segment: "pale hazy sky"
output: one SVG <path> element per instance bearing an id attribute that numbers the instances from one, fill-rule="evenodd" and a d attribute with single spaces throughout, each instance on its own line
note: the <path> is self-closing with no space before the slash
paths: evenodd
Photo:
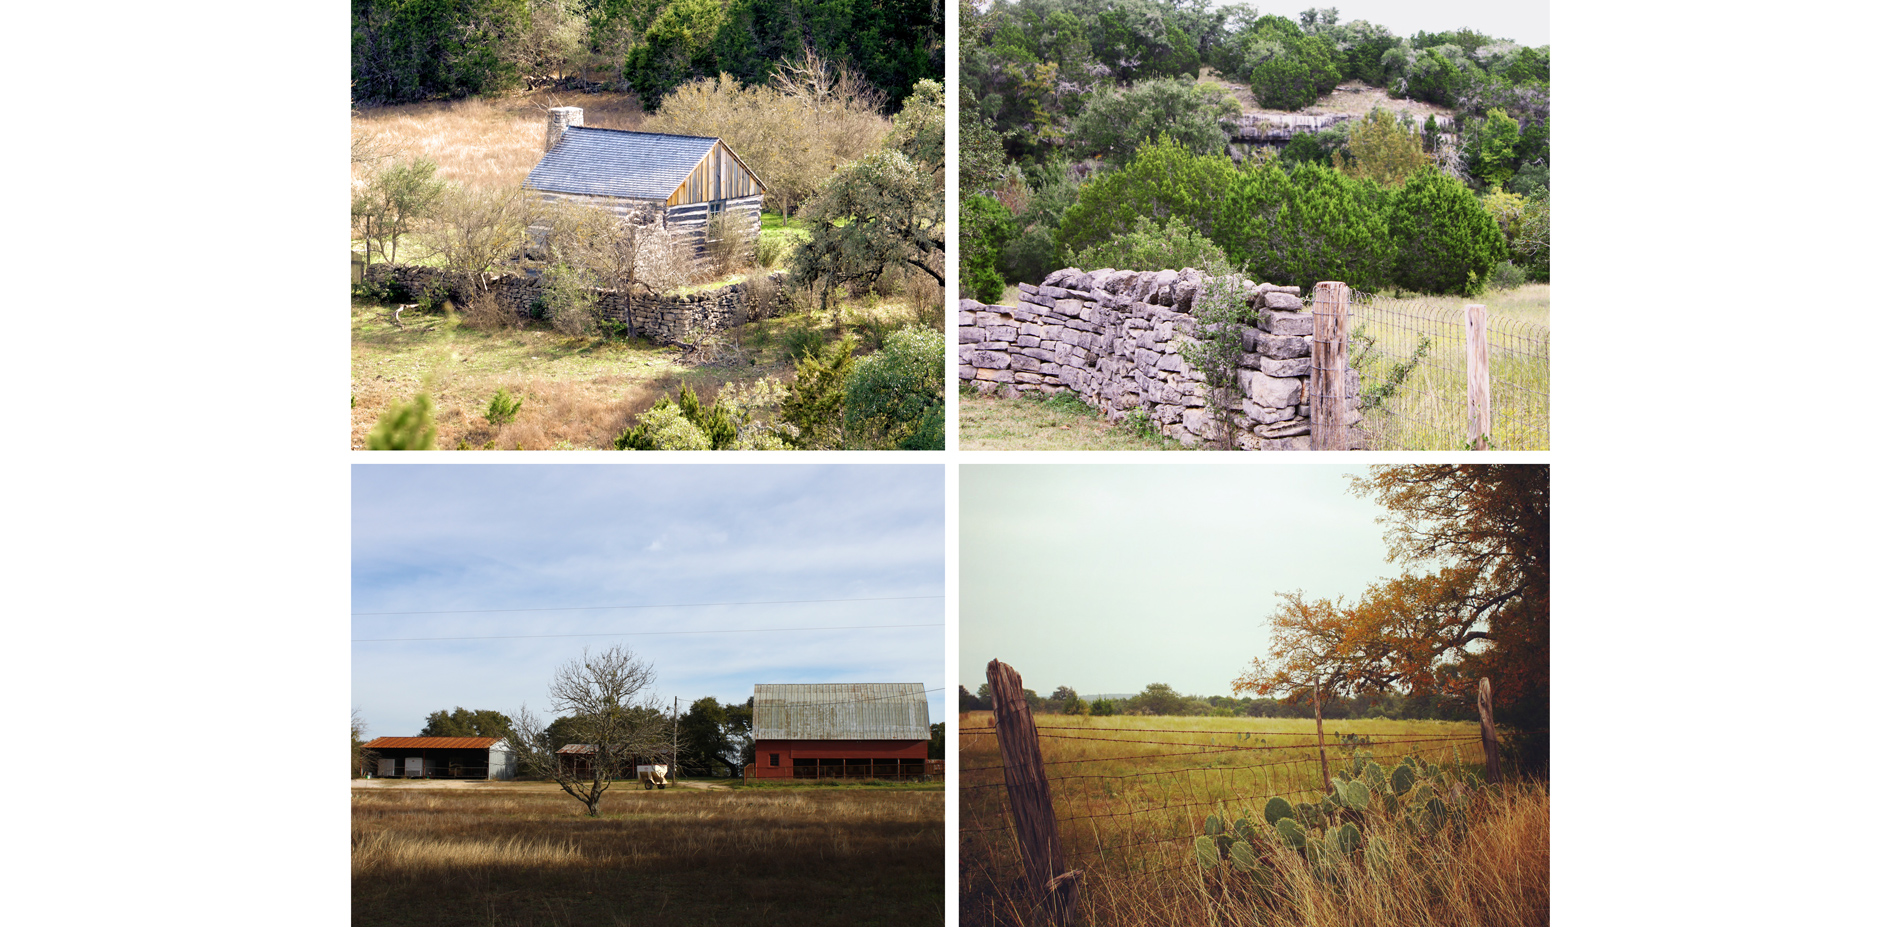
<path id="1" fill-rule="evenodd" d="M 1523 45 L 1535 47 L 1550 44 L 1549 4 L 1543 0 L 1520 2 L 1513 0 L 1436 0 L 1432 2 L 1413 2 L 1409 0 L 1340 0 L 1336 2 L 1316 2 L 1312 0 L 1240 0 L 1261 11 L 1298 21 L 1299 13 L 1307 9 L 1337 7 L 1341 23 L 1362 19 L 1383 26 L 1396 35 L 1406 37 L 1422 30 L 1438 32 L 1468 27 L 1496 38 L 1509 39 Z"/>
<path id="2" fill-rule="evenodd" d="M 657 668 L 659 694 L 684 706 L 703 695 L 742 704 L 756 683 L 921 682 L 929 692 L 932 721 L 942 721 L 945 628 L 944 471 L 940 465 L 763 466 L 759 465 L 372 465 L 352 466 L 351 609 L 351 696 L 374 736 L 415 736 L 431 711 L 460 707 L 514 712 L 523 702 L 552 721 L 544 694 L 553 670 L 590 648 L 624 643 Z M 581 606 L 671 605 L 872 598 L 884 601 L 581 611 L 524 611 Z M 876 625 L 921 626 L 850 630 L 772 630 Z M 369 615 L 365 612 L 452 612 L 448 614 Z"/>
<path id="3" fill-rule="evenodd" d="M 1044 695 L 1065 684 L 1084 694 L 1139 691 L 1152 682 L 1166 682 L 1182 694 L 1232 695 L 1231 684 L 1252 657 L 1265 654 L 1269 636 L 1261 624 L 1278 603 L 1276 592 L 1303 590 L 1311 597 L 1356 596 L 1374 581 L 1401 572 L 1386 561 L 1379 505 L 1348 494 L 1347 474 L 1364 475 L 1364 467 L 1256 463 L 1245 466 L 1179 465 L 965 465 L 960 468 L 960 642 L 955 683 L 976 692 L 990 659 L 1000 659 L 1022 673 L 1025 686 Z"/>

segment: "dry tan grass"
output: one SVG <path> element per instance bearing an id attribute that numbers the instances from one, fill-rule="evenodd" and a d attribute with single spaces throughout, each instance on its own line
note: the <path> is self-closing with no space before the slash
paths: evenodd
<path id="1" fill-rule="evenodd" d="M 599 820 L 582 815 L 579 804 L 549 785 L 511 790 L 352 790 L 352 902 L 354 923 L 412 925 L 574 923 L 632 923 L 632 912 L 645 911 L 676 924 L 740 923 L 796 910 L 801 923 L 942 923 L 943 808 L 941 791 L 823 790 L 609 790 Z"/>
<path id="2" fill-rule="evenodd" d="M 441 178 L 478 188 L 518 187 L 544 152 L 547 109 L 557 106 L 583 107 L 585 125 L 617 129 L 638 130 L 646 118 L 634 95 L 611 93 L 590 94 L 567 92 L 495 99 L 469 98 L 453 102 L 405 104 L 361 109 L 352 114 L 352 131 L 370 136 L 400 160 L 427 157 L 436 163 Z M 355 172 L 360 179 L 365 173 L 360 164 Z"/>
<path id="3" fill-rule="evenodd" d="M 1542 784 L 1520 783 L 1472 799 L 1469 831 L 1461 838 L 1416 835 L 1381 814 L 1369 813 L 1365 831 L 1390 843 L 1399 864 L 1385 876 L 1370 874 L 1360 860 L 1336 882 L 1318 877 L 1296 853 L 1276 840 L 1261 843 L 1277 876 L 1264 886 L 1230 868 L 1206 874 L 1192 860 L 1193 839 L 1212 810 L 1231 820 L 1245 811 L 1257 820 L 1269 795 L 1309 801 L 1322 777 L 1315 764 L 1254 768 L 1264 760 L 1248 751 L 1219 751 L 1201 759 L 1186 754 L 1196 745 L 1237 743 L 1231 732 L 1246 729 L 1257 743 L 1279 744 L 1278 734 L 1311 733 L 1311 721 L 1219 718 L 1131 718 L 1045 719 L 1040 726 L 1133 732 L 1127 740 L 1078 735 L 1042 739 L 1069 868 L 1085 872 L 1078 922 L 1109 927 L 1187 923 L 1277 925 L 1281 927 L 1511 927 L 1549 923 L 1549 796 Z M 961 921 L 965 926 L 1042 924 L 1022 881 L 1022 868 L 1003 808 L 994 737 L 971 732 L 960 741 L 964 768 L 960 843 Z M 1470 734 L 1470 722 L 1372 721 L 1328 722 L 1328 733 L 1358 733 L 1433 762 L 1452 764 L 1458 755 L 1429 739 Z M 965 731 L 990 725 L 987 712 L 961 715 Z M 1332 756 L 1335 764 L 1348 760 L 1343 749 Z M 1372 746 L 1379 761 L 1390 758 Z"/>

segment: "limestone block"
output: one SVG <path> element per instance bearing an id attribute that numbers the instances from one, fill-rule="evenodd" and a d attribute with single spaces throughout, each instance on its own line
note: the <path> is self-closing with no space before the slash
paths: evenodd
<path id="1" fill-rule="evenodd" d="M 1257 424 L 1270 424 L 1290 420 L 1296 417 L 1296 413 L 1293 407 L 1272 408 L 1263 406 L 1250 399 L 1245 399 L 1242 403 L 1242 412 L 1248 420 Z"/>
<path id="2" fill-rule="evenodd" d="M 1255 359 L 1259 370 L 1266 375 L 1274 377 L 1305 377 L 1311 374 L 1311 357 L 1304 357 L 1277 359 L 1260 357 Z"/>
<path id="3" fill-rule="evenodd" d="M 1268 358 L 1275 359 L 1285 359 L 1310 356 L 1311 352 L 1310 340 L 1300 336 L 1274 335 L 1262 335 L 1259 341 L 1259 353 Z"/>
<path id="4" fill-rule="evenodd" d="M 1239 375 L 1243 393 L 1251 400 L 1266 408 L 1278 408 L 1296 406 L 1301 396 L 1303 381 L 1297 378 L 1272 377 L 1255 370 L 1242 370 Z"/>
<path id="5" fill-rule="evenodd" d="M 984 330 L 973 327 L 965 326 L 960 326 L 958 332 L 958 339 L 959 343 L 968 343 L 979 342 L 985 340 L 985 334 Z"/>
<path id="6" fill-rule="evenodd" d="M 1084 305 L 1083 301 L 1076 299 L 1056 299 L 1051 305 L 1055 312 L 1059 314 L 1074 317 L 1080 316 L 1083 310 Z"/>
<path id="7" fill-rule="evenodd" d="M 1289 312 L 1269 310 L 1265 314 L 1269 331 L 1277 335 L 1299 335 L 1310 336 L 1314 334 L 1314 317 L 1311 313 L 1297 312 Z"/>

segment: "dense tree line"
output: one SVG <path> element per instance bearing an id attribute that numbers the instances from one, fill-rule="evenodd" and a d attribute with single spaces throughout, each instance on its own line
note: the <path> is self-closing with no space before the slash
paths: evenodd
<path id="1" fill-rule="evenodd" d="M 1296 693 L 1285 698 L 1182 695 L 1165 683 L 1151 683 L 1140 693 L 1128 697 L 1087 699 L 1068 686 L 1058 686 L 1047 698 L 1025 688 L 1025 700 L 1034 713 L 1091 716 L 1139 715 L 1143 716 L 1286 718 L 1312 719 L 1314 712 L 1309 693 Z M 1377 719 L 1474 721 L 1478 717 L 1474 700 L 1467 696 L 1428 692 L 1409 694 L 1389 691 L 1330 698 L 1322 708 L 1327 719 L 1356 720 Z M 988 684 L 982 684 L 974 695 L 965 687 L 959 686 L 959 712 L 992 710 Z"/>
<path id="2" fill-rule="evenodd" d="M 1195 0 L 998 0 L 981 8 L 965 0 L 960 21 L 962 285 L 965 295 L 992 302 L 1009 282 L 1036 281 L 1064 265 L 1114 266 L 1142 270 L 1146 263 L 1217 254 L 1219 267 L 1305 288 L 1322 279 L 1340 279 L 1361 288 L 1473 293 L 1496 274 L 1547 281 L 1549 229 L 1549 52 L 1469 30 L 1401 36 L 1362 20 L 1340 24 L 1336 9 L 1309 9 L 1296 20 Z M 1215 86 L 1194 80 L 1205 70 L 1249 86 L 1264 107 L 1298 111 L 1349 79 L 1453 109 L 1457 117 L 1418 124 L 1385 111 L 1324 133 L 1299 135 L 1282 151 L 1237 163 L 1228 155 L 1228 127 L 1240 107 Z"/>
<path id="3" fill-rule="evenodd" d="M 725 73 L 747 85 L 765 83 L 777 62 L 809 53 L 852 64 L 894 109 L 919 80 L 944 74 L 943 9 L 940 0 L 352 0 L 352 100 L 369 103 L 405 102 L 499 92 L 583 73 L 638 93 L 651 108 L 681 84 Z"/>

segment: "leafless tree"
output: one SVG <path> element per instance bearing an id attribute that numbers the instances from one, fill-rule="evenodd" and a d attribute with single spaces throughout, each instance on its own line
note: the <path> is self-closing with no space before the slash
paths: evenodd
<path id="1" fill-rule="evenodd" d="M 557 752 L 562 745 L 551 742 L 539 717 L 524 704 L 512 720 L 507 741 L 523 774 L 553 780 L 568 794 L 584 804 L 588 815 L 598 817 L 600 800 L 611 784 L 613 774 L 632 757 L 653 757 L 668 751 L 672 727 L 660 709 L 659 697 L 653 690 L 657 675 L 652 665 L 618 645 L 599 654 L 584 652 L 583 657 L 563 665 L 549 685 L 548 698 L 553 711 L 576 718 L 586 745 L 592 748 L 585 769 L 564 767 Z"/>
<path id="2" fill-rule="evenodd" d="M 362 776 L 376 761 L 378 753 L 366 749 L 367 735 L 367 725 L 360 716 L 360 710 L 353 710 L 351 722 L 351 760 L 352 776 Z"/>
<path id="3" fill-rule="evenodd" d="M 569 246 L 580 264 L 592 272 L 603 284 L 619 292 L 623 311 L 630 324 L 632 301 L 638 291 L 658 295 L 691 283 L 699 269 L 690 249 L 675 231 L 666 227 L 662 211 L 657 207 L 643 204 L 630 212 L 626 217 L 610 223 L 603 229 L 580 238 Z"/>

